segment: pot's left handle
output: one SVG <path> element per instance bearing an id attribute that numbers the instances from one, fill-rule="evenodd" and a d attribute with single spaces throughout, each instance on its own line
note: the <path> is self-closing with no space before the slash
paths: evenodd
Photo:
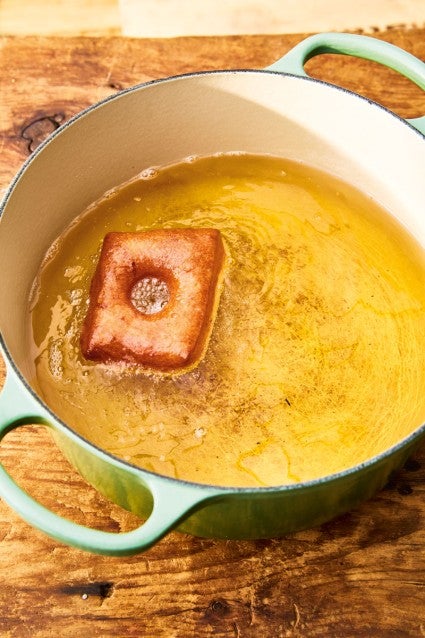
<path id="1" fill-rule="evenodd" d="M 151 515 L 141 526 L 129 532 L 121 533 L 111 533 L 86 527 L 65 519 L 49 510 L 34 499 L 16 483 L 0 463 L 0 497 L 28 523 L 56 540 L 78 548 L 100 554 L 115 556 L 130 555 L 147 550 L 184 519 L 213 496 L 208 490 L 198 490 L 189 484 L 176 485 L 171 481 L 156 481 L 149 485 L 147 480 L 145 485 L 151 492 L 154 504 Z M 0 442 L 8 432 L 22 425 L 32 423 L 42 423 L 49 425 L 48 412 L 43 410 L 40 404 L 37 408 L 35 401 L 22 391 L 22 384 L 10 364 L 6 364 L 7 375 L 5 384 L 0 393 Z"/>
<path id="2" fill-rule="evenodd" d="M 314 56 L 326 53 L 343 54 L 378 62 L 400 73 L 425 90 L 425 63 L 406 51 L 392 44 L 373 37 L 343 33 L 320 33 L 309 37 L 299 43 L 280 59 L 265 69 L 268 70 L 289 73 L 301 76 L 308 77 L 304 69 L 305 63 Z M 425 116 L 406 120 L 425 135 Z"/>
<path id="3" fill-rule="evenodd" d="M 6 357 L 4 357 L 6 370 L 6 375 L 4 384 L 0 391 L 0 425 L 2 438 L 11 430 L 21 425 L 35 423 L 41 423 L 49 426 L 49 416 L 47 411 L 33 398 L 31 394 L 23 389 L 23 385 L 14 369 Z M 0 348 L 0 357 L 2 352 Z"/>

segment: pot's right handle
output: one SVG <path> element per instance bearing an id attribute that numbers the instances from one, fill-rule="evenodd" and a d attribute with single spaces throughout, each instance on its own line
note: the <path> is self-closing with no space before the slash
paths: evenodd
<path id="1" fill-rule="evenodd" d="M 314 56 L 325 53 L 344 54 L 378 62 L 400 73 L 425 90 L 425 63 L 411 54 L 396 46 L 373 37 L 343 33 L 320 33 L 304 39 L 280 59 L 265 69 L 268 70 L 295 74 L 295 75 L 308 77 L 304 69 L 305 63 Z M 425 116 L 405 120 L 425 135 Z"/>

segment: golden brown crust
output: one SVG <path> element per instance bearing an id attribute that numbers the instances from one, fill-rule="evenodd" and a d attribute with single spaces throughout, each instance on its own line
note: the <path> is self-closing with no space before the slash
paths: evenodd
<path id="1" fill-rule="evenodd" d="M 134 233 L 114 232 L 105 236 L 97 268 L 91 284 L 89 308 L 82 328 L 81 339 L 81 351 L 87 359 L 105 362 L 118 361 L 138 365 L 151 370 L 162 372 L 178 371 L 196 365 L 205 352 L 213 321 L 218 300 L 220 276 L 224 264 L 225 254 L 220 232 L 214 229 L 179 228 L 175 229 L 156 229 Z M 155 277 L 167 284 L 170 299 L 163 309 L 154 314 L 143 314 L 131 303 L 131 291 L 136 282 L 147 277 Z"/>

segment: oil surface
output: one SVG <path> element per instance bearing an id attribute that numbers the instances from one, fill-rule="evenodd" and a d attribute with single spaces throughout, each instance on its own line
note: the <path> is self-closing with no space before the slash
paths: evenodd
<path id="1" fill-rule="evenodd" d="M 155 472 L 193 481 L 236 486 L 269 486 L 308 480 L 346 469 L 379 453 L 417 428 L 425 419 L 425 259 L 422 250 L 392 218 L 367 197 L 331 177 L 296 163 L 272 157 L 231 154 L 204 158 L 191 158 L 177 165 L 144 171 L 137 179 L 111 192 L 79 216 L 50 249 L 40 271 L 30 308 L 37 388 L 51 408 L 85 438 L 126 460 Z M 195 370 L 173 378 L 162 378 L 84 361 L 79 348 L 79 334 L 87 306 L 89 287 L 104 235 L 109 232 L 186 226 L 219 228 L 224 239 L 228 258 L 220 304 L 207 354 Z"/>

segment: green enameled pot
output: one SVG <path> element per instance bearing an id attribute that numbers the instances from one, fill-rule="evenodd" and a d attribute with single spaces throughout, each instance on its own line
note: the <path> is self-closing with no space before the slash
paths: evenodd
<path id="1" fill-rule="evenodd" d="M 306 76 L 302 66 L 312 56 L 325 52 L 348 54 L 378 61 L 401 72 L 425 90 L 425 64 L 403 51 L 377 39 L 345 34 L 320 34 L 307 39 L 266 70 L 227 71 L 190 74 L 144 84 L 119 93 L 90 108 L 60 127 L 25 163 L 7 193 L 1 207 L 0 240 L 1 299 L 0 304 L 1 349 L 6 363 L 6 381 L 0 397 L 0 437 L 25 423 L 42 423 L 50 428 L 59 447 L 87 481 L 114 502 L 140 516 L 144 522 L 132 532 L 117 534 L 89 529 L 59 517 L 32 499 L 0 467 L 0 496 L 27 521 L 58 540 L 94 552 L 113 555 L 133 554 L 147 549 L 173 528 L 208 537 L 243 539 L 275 537 L 320 524 L 368 498 L 385 484 L 391 472 L 400 467 L 425 433 L 425 425 L 374 458 L 352 469 L 305 483 L 268 488 L 226 488 L 184 482 L 137 468 L 91 444 L 58 418 L 31 388 L 31 362 L 28 357 L 27 306 L 31 286 L 46 250 L 76 214 L 113 187 L 130 179 L 144 167 L 169 164 L 188 156 L 238 150 L 254 153 L 266 153 L 298 160 L 331 173 L 367 193 L 398 218 L 425 248 L 425 117 L 405 121 L 380 106 L 350 92 Z"/>

